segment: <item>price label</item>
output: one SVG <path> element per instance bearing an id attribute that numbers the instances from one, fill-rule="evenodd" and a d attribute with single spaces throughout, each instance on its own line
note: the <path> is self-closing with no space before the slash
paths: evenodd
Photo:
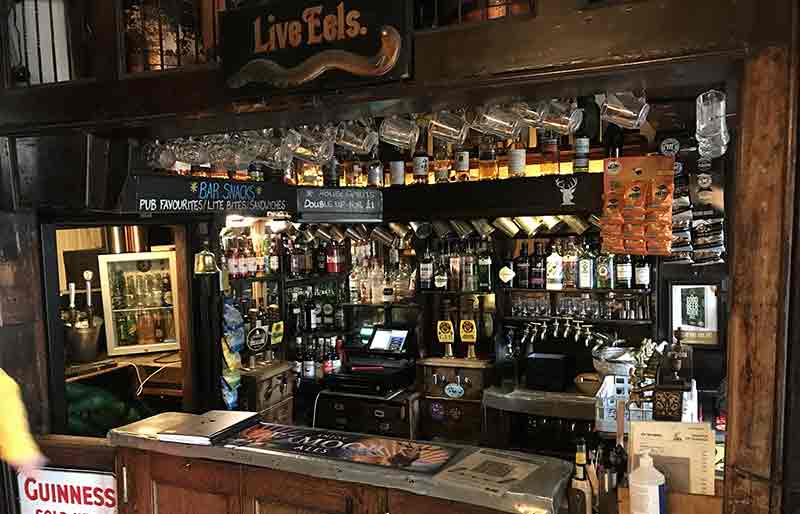
<path id="1" fill-rule="evenodd" d="M 454 343 L 454 327 L 452 321 L 438 321 L 437 326 L 437 330 L 438 340 L 442 343 Z"/>
<path id="2" fill-rule="evenodd" d="M 476 343 L 477 333 L 476 325 L 474 320 L 461 320 L 460 325 L 460 335 L 462 342 L 467 343 Z"/>
<path id="3" fill-rule="evenodd" d="M 272 345 L 278 345 L 282 343 L 284 335 L 284 321 L 278 321 L 280 322 L 273 323 L 271 327 L 271 341 Z"/>

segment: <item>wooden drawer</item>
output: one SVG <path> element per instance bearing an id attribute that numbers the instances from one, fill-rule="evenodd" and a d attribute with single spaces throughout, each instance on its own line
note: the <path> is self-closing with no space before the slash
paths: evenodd
<path id="1" fill-rule="evenodd" d="M 419 393 L 403 393 L 390 400 L 330 392 L 324 392 L 317 401 L 316 427 L 363 433 L 377 434 L 401 438 L 416 439 L 419 420 Z"/>
<path id="2" fill-rule="evenodd" d="M 480 402 L 434 398 L 426 398 L 422 400 L 421 415 L 421 425 L 420 430 L 423 437 L 427 439 L 441 439 L 458 442 L 477 444 L 480 440 L 482 421 L 482 411 Z"/>

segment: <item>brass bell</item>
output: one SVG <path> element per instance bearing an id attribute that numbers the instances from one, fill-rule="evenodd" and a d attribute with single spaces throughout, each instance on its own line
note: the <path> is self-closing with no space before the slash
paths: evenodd
<path id="1" fill-rule="evenodd" d="M 205 243 L 203 249 L 194 255 L 194 274 L 196 275 L 213 274 L 219 271 L 216 261 L 216 257 L 208 248 L 207 242 Z"/>

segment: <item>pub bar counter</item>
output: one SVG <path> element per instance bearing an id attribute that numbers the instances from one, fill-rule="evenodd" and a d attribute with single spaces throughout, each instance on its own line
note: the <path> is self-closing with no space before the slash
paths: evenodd
<path id="1" fill-rule="evenodd" d="M 279 449 L 233 447 L 236 438 L 211 446 L 159 442 L 154 434 L 187 420 L 191 415 L 178 413 L 165 413 L 109 432 L 109 443 L 118 449 L 117 470 L 121 513 L 134 514 L 207 512 L 217 514 L 271 512 L 320 512 L 354 514 L 399 514 L 443 512 L 461 514 L 499 511 L 525 514 L 558 512 L 572 472 L 571 463 L 553 458 L 462 446 L 434 444 L 433 451 L 450 456 L 443 467 L 427 472 L 352 462 Z M 473 487 L 443 483 L 433 473 L 440 475 L 480 451 L 504 459 L 513 460 L 532 472 L 500 496 Z M 355 436 L 347 433 L 264 424 L 267 429 L 304 432 L 308 447 L 326 436 Z M 382 450 L 391 455 L 391 444 L 408 445 L 408 441 L 363 437 L 382 444 Z M 430 449 L 431 443 L 417 443 Z"/>

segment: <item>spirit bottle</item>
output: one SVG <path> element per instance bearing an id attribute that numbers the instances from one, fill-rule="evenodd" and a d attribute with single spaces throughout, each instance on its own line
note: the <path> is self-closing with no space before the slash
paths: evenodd
<path id="1" fill-rule="evenodd" d="M 316 377 L 314 355 L 313 350 L 310 343 L 305 344 L 302 352 L 303 354 L 302 366 L 303 370 L 303 378 L 307 380 L 314 380 Z"/>
<path id="2" fill-rule="evenodd" d="M 574 238 L 569 238 L 567 244 L 567 248 L 563 256 L 563 282 L 564 288 L 577 288 L 578 270 L 578 256 Z"/>
<path id="3" fill-rule="evenodd" d="M 560 173 L 559 156 L 559 140 L 555 137 L 547 137 L 542 144 L 542 163 L 540 169 L 542 175 L 551 175 Z"/>
<path id="4" fill-rule="evenodd" d="M 413 184 L 418 185 L 427 184 L 428 180 L 429 156 L 427 150 L 427 131 L 422 127 L 413 157 Z"/>
<path id="5" fill-rule="evenodd" d="M 461 291 L 461 286 L 463 257 L 460 252 L 457 243 L 454 243 L 449 256 L 449 280 L 448 289 L 451 291 Z"/>
<path id="6" fill-rule="evenodd" d="M 384 170 L 381 161 L 377 159 L 377 155 L 374 151 L 372 160 L 367 164 L 367 180 L 366 187 L 381 188 L 384 184 Z"/>
<path id="7" fill-rule="evenodd" d="M 596 280 L 598 288 L 607 289 L 611 289 L 615 288 L 615 258 L 613 254 L 603 252 L 597 257 L 596 266 Z"/>
<path id="8" fill-rule="evenodd" d="M 449 268 L 448 264 L 449 256 L 443 252 L 438 256 L 436 268 L 434 274 L 434 290 L 443 291 L 447 290 L 449 283 Z"/>
<path id="9" fill-rule="evenodd" d="M 384 274 L 384 270 L 382 265 L 377 257 L 374 257 L 369 276 L 371 295 L 371 303 L 381 303 L 383 294 Z"/>
<path id="10" fill-rule="evenodd" d="M 589 171 L 590 138 L 584 135 L 578 135 L 575 139 L 574 149 L 573 170 L 574 173 L 584 173 Z"/>
<path id="11" fill-rule="evenodd" d="M 281 258 L 280 257 L 281 247 L 279 239 L 276 237 L 270 237 L 269 260 L 269 272 L 273 274 L 279 273 L 281 268 L 280 263 Z"/>
<path id="12" fill-rule="evenodd" d="M 298 185 L 303 186 L 323 186 L 323 174 L 320 166 L 318 165 L 303 161 L 298 161 L 297 168 L 297 177 Z"/>
<path id="13" fill-rule="evenodd" d="M 435 182 L 438 183 L 447 183 L 451 181 L 451 175 L 452 171 L 451 164 L 450 153 L 447 145 L 441 143 L 437 143 L 436 146 L 433 166 Z"/>
<path id="14" fill-rule="evenodd" d="M 521 247 L 520 253 L 515 262 L 514 268 L 515 276 L 515 287 L 520 288 L 528 288 L 530 281 L 530 261 L 528 253 L 528 243 L 526 240 Z"/>
<path id="15" fill-rule="evenodd" d="M 431 255 L 430 246 L 428 246 L 422 259 L 419 264 L 420 290 L 429 290 L 433 289 L 434 262 Z"/>
<path id="16" fill-rule="evenodd" d="M 327 164 L 322 167 L 323 181 L 323 186 L 328 187 L 337 187 L 340 185 L 341 169 L 341 159 L 340 161 L 341 154 L 337 153 Z"/>
<path id="17" fill-rule="evenodd" d="M 525 146 L 521 139 L 521 135 L 518 135 L 512 146 L 508 152 L 508 173 L 510 177 L 524 177 L 526 173 L 526 159 L 527 151 Z"/>
<path id="18" fill-rule="evenodd" d="M 632 260 L 630 255 L 621 255 L 616 263 L 615 269 L 616 287 L 623 289 L 631 289 L 633 286 L 633 267 Z"/>
<path id="19" fill-rule="evenodd" d="M 534 254 L 531 258 L 529 276 L 531 289 L 545 289 L 546 283 L 546 258 L 544 254 L 544 247 L 543 243 L 536 243 L 535 246 Z"/>
<path id="20" fill-rule="evenodd" d="M 496 147 L 494 137 L 486 135 L 481 140 L 479 148 L 479 180 L 493 180 L 498 178 L 499 171 L 496 153 Z"/>
<path id="21" fill-rule="evenodd" d="M 401 186 L 405 186 L 405 162 L 401 160 L 397 160 L 389 162 L 391 185 L 392 187 Z"/>
<path id="22" fill-rule="evenodd" d="M 588 245 L 584 245 L 583 251 L 578 260 L 578 288 L 589 289 L 596 287 L 596 280 L 595 257 L 591 252 Z"/>
<path id="23" fill-rule="evenodd" d="M 564 280 L 563 259 L 559 252 L 557 243 L 553 242 L 551 249 L 551 253 L 546 260 L 546 289 L 551 290 L 562 290 L 564 286 Z"/>
<path id="24" fill-rule="evenodd" d="M 651 271 L 651 267 L 647 257 L 645 256 L 640 256 L 635 263 L 635 287 L 641 289 L 649 289 L 650 285 Z"/>
<path id="25" fill-rule="evenodd" d="M 467 247 L 462 260 L 462 291 L 467 292 L 471 292 L 476 290 L 477 262 L 473 247 L 468 241 L 467 243 Z"/>
<path id="26" fill-rule="evenodd" d="M 470 180 L 470 152 L 463 148 L 456 152 L 455 176 L 457 181 L 461 182 Z"/>
<path id="27" fill-rule="evenodd" d="M 513 256 L 513 252 L 509 251 L 503 260 L 503 264 L 498 271 L 498 280 L 499 278 L 498 286 L 502 288 L 511 288 L 515 286 L 514 277 L 515 279 L 515 260 Z"/>
<path id="28" fill-rule="evenodd" d="M 477 275 L 478 279 L 478 291 L 483 292 L 491 292 L 493 288 L 493 282 L 492 278 L 493 274 L 492 265 L 492 257 L 493 251 L 490 245 L 490 240 L 488 243 L 485 238 L 481 245 L 481 249 L 478 255 L 478 271 Z"/>
<path id="29" fill-rule="evenodd" d="M 319 241 L 317 245 L 315 259 L 316 273 L 321 274 L 325 274 L 327 269 L 327 256 L 330 245 L 324 240 L 323 241 Z"/>

